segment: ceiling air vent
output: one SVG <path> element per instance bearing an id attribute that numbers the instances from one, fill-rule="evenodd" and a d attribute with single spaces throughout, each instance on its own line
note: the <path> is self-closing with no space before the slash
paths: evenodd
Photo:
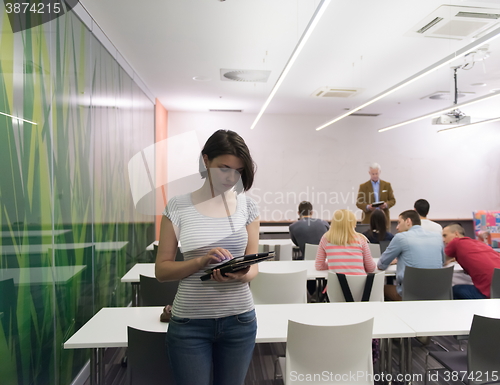
<path id="1" fill-rule="evenodd" d="M 270 75 L 271 71 L 261 70 L 249 70 L 227 69 L 220 69 L 220 77 L 222 81 L 227 81 L 250 82 L 261 82 L 266 83 Z"/>
<path id="2" fill-rule="evenodd" d="M 359 89 L 353 89 L 355 88 L 349 89 L 329 87 L 325 86 L 327 87 L 322 87 L 318 89 L 311 94 L 312 97 L 323 98 L 346 98 L 351 97 L 359 93 Z"/>
<path id="3" fill-rule="evenodd" d="M 380 115 L 379 113 L 352 113 L 352 114 L 348 116 L 368 117 L 376 117 Z"/>
<path id="4" fill-rule="evenodd" d="M 500 11 L 496 9 L 442 5 L 432 13 L 422 20 L 409 31 L 404 36 L 442 38 L 460 40 L 473 38 L 476 39 L 482 36 L 500 24 Z"/>
<path id="5" fill-rule="evenodd" d="M 426 99 L 437 100 L 450 100 L 450 92 L 448 91 L 437 91 L 433 93 L 420 98 L 420 100 Z M 472 96 L 476 94 L 475 92 L 471 92 L 459 91 L 457 95 L 457 99 L 460 99 L 465 97 Z"/>
<path id="6" fill-rule="evenodd" d="M 244 110 L 228 109 L 209 109 L 209 112 L 241 112 Z"/>

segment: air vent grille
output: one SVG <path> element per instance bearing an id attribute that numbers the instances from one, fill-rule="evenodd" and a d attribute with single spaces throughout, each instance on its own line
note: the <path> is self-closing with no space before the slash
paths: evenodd
<path id="1" fill-rule="evenodd" d="M 380 115 L 379 113 L 352 113 L 352 114 L 348 116 L 368 117 L 376 117 Z"/>
<path id="2" fill-rule="evenodd" d="M 271 71 L 263 70 L 250 70 L 228 69 L 220 69 L 220 79 L 223 81 L 251 82 L 261 82 L 266 83 L 270 75 Z"/>
<path id="3" fill-rule="evenodd" d="M 312 97 L 323 98 L 346 98 L 351 97 L 359 93 L 359 89 L 353 89 L 337 88 L 331 87 L 325 86 L 327 87 L 322 87 L 318 89 L 311 94 Z"/>
<path id="4" fill-rule="evenodd" d="M 458 12 L 455 17 L 459 17 L 478 18 L 489 19 L 493 19 L 495 20 L 500 18 L 500 14 L 483 13 L 473 12 Z"/>
<path id="5" fill-rule="evenodd" d="M 244 110 L 230 109 L 209 109 L 209 112 L 241 112 Z"/>
<path id="6" fill-rule="evenodd" d="M 425 32 L 432 27 L 444 19 L 440 17 L 437 17 L 434 19 L 429 23 L 417 31 L 417 33 L 421 33 L 421 34 Z"/>

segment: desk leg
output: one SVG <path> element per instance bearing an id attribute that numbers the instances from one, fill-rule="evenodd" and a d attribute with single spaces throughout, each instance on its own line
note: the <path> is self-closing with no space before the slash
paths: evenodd
<path id="1" fill-rule="evenodd" d="M 392 346 L 393 342 L 391 338 L 390 338 L 388 339 L 387 340 L 387 373 L 389 376 L 390 378 L 392 375 Z M 387 382 L 390 384 L 393 382 L 391 381 Z"/>
<path id="2" fill-rule="evenodd" d="M 105 384 L 104 380 L 105 376 L 104 377 L 105 371 L 104 356 L 104 348 L 96 348 L 92 349 L 90 361 L 90 385 L 103 385 Z"/>
<path id="3" fill-rule="evenodd" d="M 132 282 L 132 295 L 133 293 L 132 302 L 132 306 L 134 307 L 138 307 L 139 305 L 139 297 L 140 283 L 138 282 Z"/>
<path id="4" fill-rule="evenodd" d="M 407 350 L 407 356 L 406 360 L 407 364 L 407 374 L 408 372 L 411 377 L 412 375 L 412 338 L 407 338 L 407 345 L 408 343 Z M 411 384 L 411 381 L 408 383 Z M 423 374 L 426 375 L 427 373 Z"/>
<path id="5" fill-rule="evenodd" d="M 406 342 L 404 338 L 400 338 L 399 345 L 400 343 L 400 351 L 399 364 L 400 368 L 399 369 L 399 373 L 400 373 L 404 376 L 406 372 L 406 359 L 407 357 L 405 353 Z"/>
<path id="6" fill-rule="evenodd" d="M 380 355 L 379 368 L 379 372 L 380 374 L 384 374 L 386 373 L 387 363 L 387 356 L 386 352 L 387 346 L 387 339 L 383 338 L 381 339 L 380 340 Z"/>

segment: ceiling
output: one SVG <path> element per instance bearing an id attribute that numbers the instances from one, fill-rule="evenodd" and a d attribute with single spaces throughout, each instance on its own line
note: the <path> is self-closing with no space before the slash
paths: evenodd
<path id="1" fill-rule="evenodd" d="M 277 80 L 320 2 L 316 0 L 151 0 L 139 3 L 131 0 L 80 0 L 84 6 L 166 109 L 172 111 L 206 112 L 210 109 L 242 110 L 246 114 L 257 114 Z M 267 110 L 265 114 L 313 114 L 333 118 L 355 107 L 472 42 L 470 38 L 462 40 L 409 36 L 408 32 L 442 5 L 496 9 L 500 14 L 500 0 L 403 0 L 332 0 L 306 45 Z M 391 124 L 449 106 L 450 100 L 432 100 L 424 97 L 439 91 L 450 91 L 452 72 L 450 67 L 465 63 L 463 57 L 360 111 L 381 114 L 384 124 Z M 488 44 L 489 58 L 457 71 L 459 91 L 475 93 L 458 101 L 471 99 L 500 88 L 500 37 Z M 220 69 L 271 71 L 267 82 L 221 81 Z M 318 88 L 325 87 L 356 89 L 357 93 L 350 97 L 317 98 L 311 96 Z M 469 107 L 464 112 L 485 118 L 498 117 L 491 106 L 500 105 L 499 99 Z M 206 81 L 195 81 L 192 77 L 198 77 Z M 352 117 L 348 119 L 376 119 Z M 500 28 L 499 20 L 494 28 Z"/>

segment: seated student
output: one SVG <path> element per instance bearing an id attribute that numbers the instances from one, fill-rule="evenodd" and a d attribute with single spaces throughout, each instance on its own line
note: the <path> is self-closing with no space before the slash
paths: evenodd
<path id="1" fill-rule="evenodd" d="M 440 268 L 443 264 L 443 244 L 441 239 L 437 233 L 430 232 L 423 230 L 420 224 L 420 218 L 417 212 L 413 210 L 408 210 L 403 212 L 399 215 L 397 228 L 398 232 L 380 258 L 378 264 L 378 269 L 382 270 L 386 270 L 393 260 L 397 257 L 396 281 L 396 285 L 385 285 L 384 290 L 384 295 L 387 300 L 402 300 L 404 275 L 405 267 L 408 266 L 419 268 Z"/>
<path id="2" fill-rule="evenodd" d="M 390 241 L 395 236 L 387 230 L 386 217 L 383 211 L 379 210 L 375 210 L 371 215 L 370 220 L 370 228 L 363 233 L 370 242 L 371 243 L 378 244 L 382 241 Z"/>
<path id="3" fill-rule="evenodd" d="M 323 235 L 319 244 L 315 265 L 317 270 L 330 270 L 349 275 L 358 275 L 375 272 L 376 266 L 371 254 L 366 238 L 362 234 L 355 232 L 356 220 L 355 214 L 348 210 L 336 210 L 333 216 L 330 229 L 327 233 Z"/>
<path id="4" fill-rule="evenodd" d="M 448 262 L 454 259 L 470 276 L 474 285 L 457 285 L 453 286 L 453 293 L 454 299 L 481 299 L 490 297 L 490 290 L 493 273 L 495 268 L 500 268 L 500 253 L 496 252 L 488 245 L 480 241 L 465 236 L 465 232 L 463 228 L 460 224 L 452 224 L 445 227 L 442 234 L 445 245 L 445 253 Z"/>
<path id="5" fill-rule="evenodd" d="M 290 236 L 292 240 L 300 249 L 303 256 L 306 243 L 317 245 L 319 244 L 321 238 L 329 228 L 328 222 L 316 218 L 312 218 L 312 214 L 313 208 L 311 203 L 307 201 L 302 201 L 298 207 L 299 220 L 291 224 L 289 227 Z"/>
<path id="6" fill-rule="evenodd" d="M 441 234 L 443 229 L 441 225 L 437 223 L 427 219 L 427 217 L 430 207 L 430 205 L 428 201 L 424 199 L 419 199 L 414 203 L 414 207 L 415 211 L 419 214 L 421 221 L 421 225 L 424 230 L 436 232 Z"/>

